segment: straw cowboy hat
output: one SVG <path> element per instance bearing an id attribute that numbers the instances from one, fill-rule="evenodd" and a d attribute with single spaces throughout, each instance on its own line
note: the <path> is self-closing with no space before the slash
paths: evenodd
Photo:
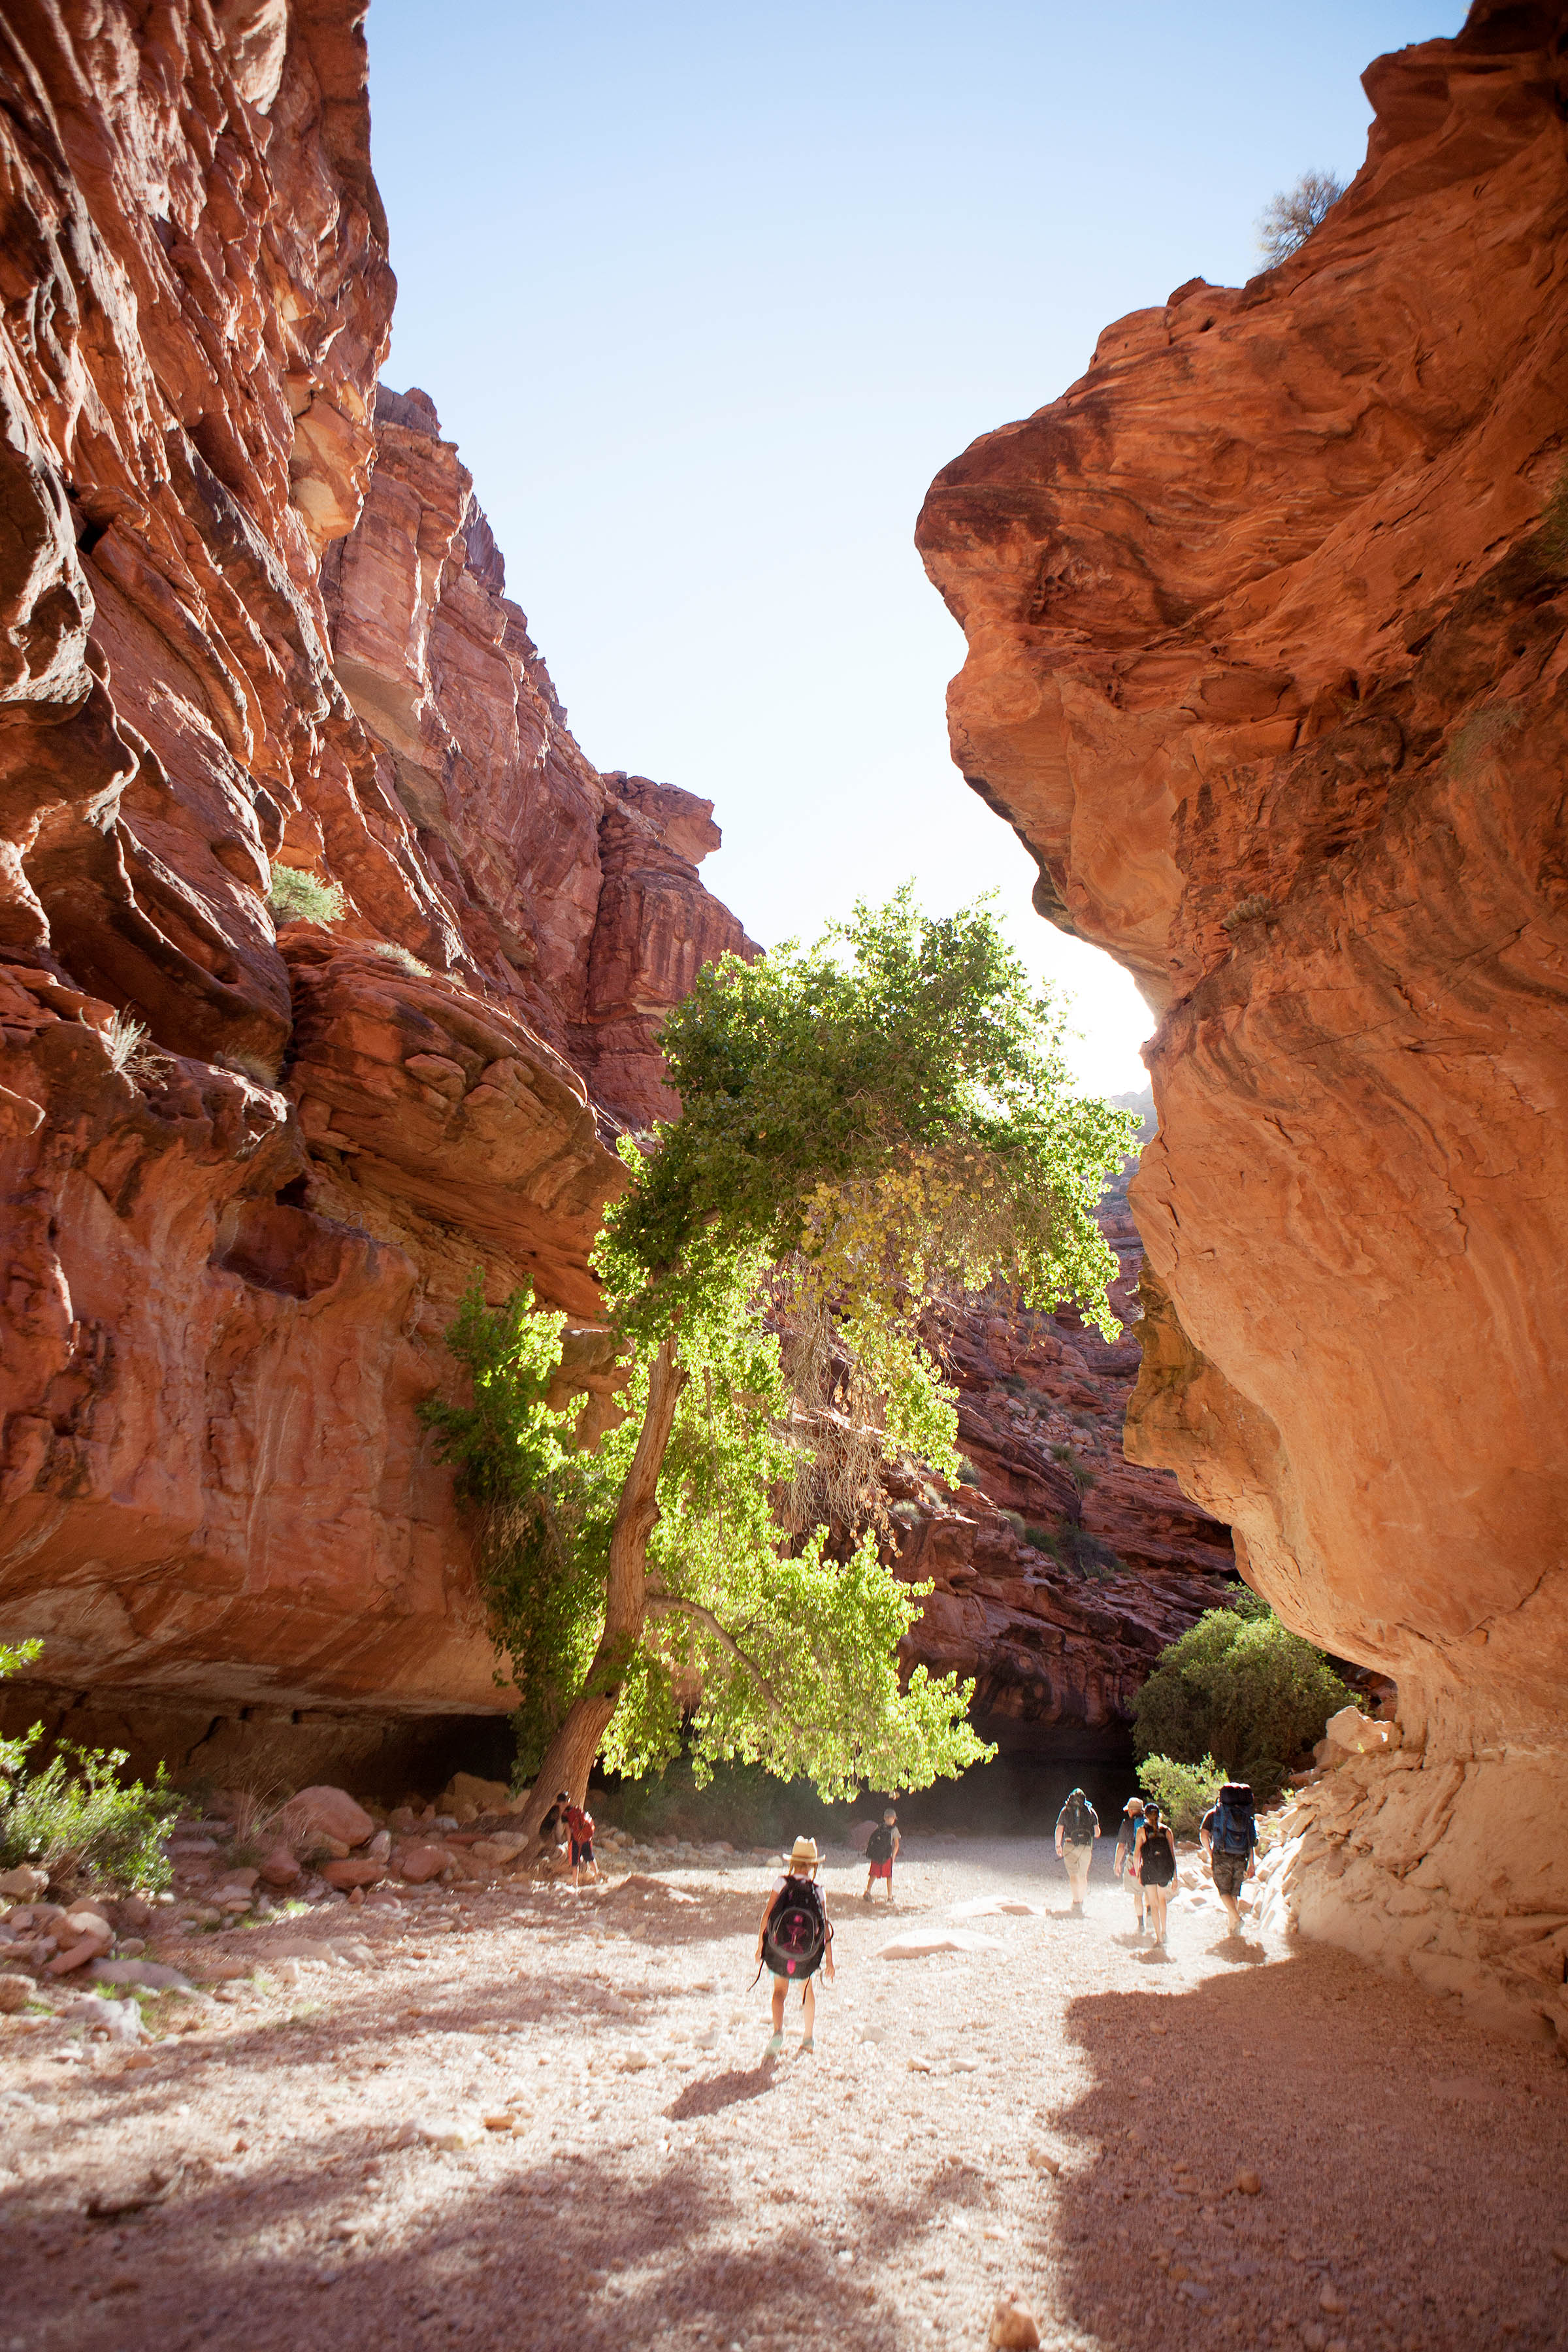
<path id="1" fill-rule="evenodd" d="M 815 1872 L 818 1866 L 819 1859 L 817 1848 L 814 1840 L 798 1836 L 787 1859 L 789 1868 L 793 1870 L 808 1867 Z"/>

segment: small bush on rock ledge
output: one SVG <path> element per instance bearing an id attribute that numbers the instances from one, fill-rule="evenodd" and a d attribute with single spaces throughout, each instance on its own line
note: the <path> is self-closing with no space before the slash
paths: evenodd
<path id="1" fill-rule="evenodd" d="M 326 927 L 342 919 L 347 908 L 344 894 L 339 884 L 324 882 L 307 872 L 282 866 L 274 866 L 267 901 L 278 921 L 308 920 Z"/>

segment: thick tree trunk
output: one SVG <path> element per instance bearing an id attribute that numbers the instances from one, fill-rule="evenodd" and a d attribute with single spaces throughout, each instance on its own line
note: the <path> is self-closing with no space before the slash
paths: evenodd
<path id="1" fill-rule="evenodd" d="M 620 1697 L 628 1659 L 642 1633 L 647 1612 L 646 1555 L 647 1540 L 658 1517 L 658 1480 L 671 1436 L 676 1408 L 689 1376 L 677 1362 L 673 1339 L 663 1342 L 650 1367 L 647 1407 L 634 1456 L 620 1499 L 610 1547 L 605 1628 L 582 1693 L 573 1703 L 544 1759 L 520 1824 L 531 1838 L 562 1788 L 578 1806 L 584 1801 L 589 1774 Z"/>

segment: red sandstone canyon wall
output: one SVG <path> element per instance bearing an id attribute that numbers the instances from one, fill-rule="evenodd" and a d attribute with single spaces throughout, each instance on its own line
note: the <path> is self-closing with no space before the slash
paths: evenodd
<path id="1" fill-rule="evenodd" d="M 6 10 L 0 253 L 0 1151 L 6 1290 L 0 1373 L 0 1620 L 8 1634 L 43 1633 L 51 1681 L 195 1710 L 472 1710 L 499 1703 L 465 1536 L 416 1412 L 448 1370 L 440 1336 L 476 1264 L 494 1296 L 525 1276 L 574 1314 L 595 1307 L 585 1251 L 618 1174 L 613 1134 L 672 1107 L 652 1035 L 704 958 L 749 944 L 695 871 L 719 837 L 707 802 L 638 777 L 597 774 L 574 744 L 464 470 L 424 395 L 376 394 L 394 290 L 369 156 L 363 7 L 348 0 L 96 6 L 43 0 Z M 266 902 L 274 864 L 298 867 L 342 891 L 341 920 L 276 924 Z"/>
<path id="2" fill-rule="evenodd" d="M 1299 253 L 1238 289 L 1195 281 L 1105 331 L 1085 376 L 1046 409 L 979 440 L 933 484 L 918 532 L 929 572 L 966 632 L 969 657 L 950 698 L 954 759 L 1037 856 L 1039 910 L 1132 969 L 1162 1016 L 1150 1057 L 1161 1123 L 1131 1192 L 1149 1260 L 1143 1360 L 1127 1443 L 1235 1528 L 1245 1571 L 1301 1632 L 1398 1680 L 1404 1749 L 1355 1764 L 1365 1785 L 1323 1834 L 1340 1893 L 1316 1922 L 1439 1983 L 1544 2018 L 1563 1959 L 1542 1912 L 1529 1843 L 1558 1843 L 1568 1814 L 1563 1704 L 1568 1675 L 1567 1253 L 1568 667 L 1568 22 L 1561 8 L 1479 5 L 1460 35 L 1379 59 L 1365 77 L 1376 114 L 1363 170 Z"/>

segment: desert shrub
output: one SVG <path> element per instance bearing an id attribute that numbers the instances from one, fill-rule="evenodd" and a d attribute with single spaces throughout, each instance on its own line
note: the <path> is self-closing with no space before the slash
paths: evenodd
<path id="1" fill-rule="evenodd" d="M 1255 894 L 1241 899 L 1222 919 L 1222 927 L 1233 934 L 1245 924 L 1267 917 L 1272 910 L 1273 903 L 1266 895 Z"/>
<path id="2" fill-rule="evenodd" d="M 1321 1651 L 1286 1628 L 1259 1597 L 1244 1591 L 1232 1604 L 1209 1612 L 1163 1653 L 1134 1704 L 1133 1748 L 1141 1759 L 1158 1757 L 1192 1766 L 1215 1759 L 1230 1777 L 1250 1782 L 1260 1802 L 1268 1802 L 1279 1791 L 1292 1758 L 1321 1738 L 1329 1717 L 1356 1698 Z"/>
<path id="3" fill-rule="evenodd" d="M 1291 188 L 1274 196 L 1258 223 L 1258 244 L 1269 266 L 1278 265 L 1300 248 L 1322 221 L 1331 208 L 1345 193 L 1344 184 L 1332 174 L 1310 170 Z"/>
<path id="4" fill-rule="evenodd" d="M 1025 1527 L 1025 1539 L 1036 1549 L 1061 1561 L 1062 1554 L 1061 1538 L 1056 1530 L 1031 1523 Z"/>
<path id="5" fill-rule="evenodd" d="M 1150 1755 L 1137 1768 L 1137 1778 L 1146 1796 L 1155 1802 L 1178 1835 L 1191 1837 L 1195 1835 L 1204 1814 L 1213 1803 L 1227 1776 L 1212 1756 L 1205 1755 L 1195 1764 L 1181 1762 L 1162 1755 Z"/>
<path id="6" fill-rule="evenodd" d="M 1080 1527 L 1072 1530 L 1069 1538 L 1071 1561 L 1081 1575 L 1102 1581 L 1122 1571 L 1123 1564 L 1112 1548 L 1098 1536 Z"/>
<path id="7" fill-rule="evenodd" d="M 169 1066 L 169 1058 L 148 1045 L 149 1032 L 146 1024 L 123 1010 L 117 1010 L 101 1034 L 114 1070 L 140 1083 L 156 1079 Z"/>
<path id="8" fill-rule="evenodd" d="M 306 920 L 327 926 L 341 919 L 346 910 L 346 899 L 341 886 L 286 866 L 273 866 L 267 902 L 279 921 Z"/>
<path id="9" fill-rule="evenodd" d="M 0 1869 L 31 1864 L 47 1869 L 52 1881 L 98 1878 L 126 1888 L 154 1890 L 166 1885 L 172 1873 L 161 1840 L 183 1806 L 160 1764 L 151 1788 L 118 1777 L 128 1759 L 125 1751 L 89 1749 L 65 1744 L 41 1772 L 27 1772 L 26 1759 L 43 1732 L 40 1723 L 17 1738 L 0 1738 Z M 34 1640 L 15 1647 L 0 1646 L 0 1681 L 39 1656 L 43 1644 Z"/>
<path id="10" fill-rule="evenodd" d="M 374 944 L 373 951 L 381 958 L 396 965 L 411 976 L 430 977 L 430 967 L 402 945 L 394 942 L 379 941 Z"/>

